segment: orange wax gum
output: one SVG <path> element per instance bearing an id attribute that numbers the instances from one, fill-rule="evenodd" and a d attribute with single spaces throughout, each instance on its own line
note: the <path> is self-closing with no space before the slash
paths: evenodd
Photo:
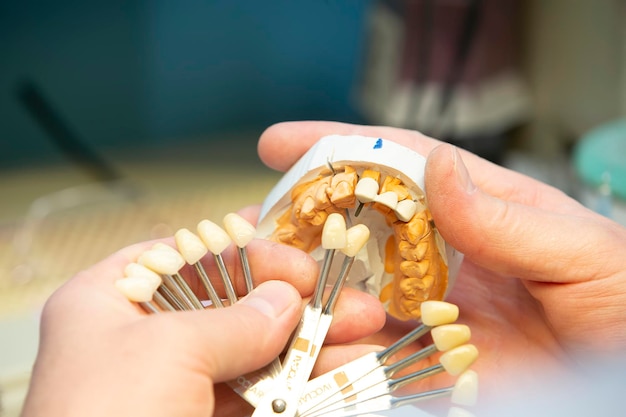
<path id="1" fill-rule="evenodd" d="M 378 171 L 369 169 L 365 169 L 362 174 L 360 178 L 371 178 L 373 179 L 380 184 L 381 173 Z"/>
<path id="2" fill-rule="evenodd" d="M 401 201 L 411 197 L 411 196 L 407 188 L 398 177 L 386 176 L 381 187 L 380 193 L 391 191 L 395 192 L 398 197 L 398 201 Z"/>
<path id="3" fill-rule="evenodd" d="M 386 242 L 385 246 L 385 250 L 384 269 L 386 273 L 393 274 L 395 269 L 396 257 L 397 256 L 395 240 L 394 236 L 389 236 Z"/>
<path id="4" fill-rule="evenodd" d="M 397 264 L 393 281 L 394 287 L 394 297 L 389 312 L 402 319 L 419 318 L 421 302 L 428 300 L 442 300 L 447 287 L 448 273 L 448 268 L 438 252 L 435 236 L 431 228 L 430 213 L 426 209 L 418 213 L 408 222 L 395 222 L 394 227 L 394 234 L 399 237 Z"/>

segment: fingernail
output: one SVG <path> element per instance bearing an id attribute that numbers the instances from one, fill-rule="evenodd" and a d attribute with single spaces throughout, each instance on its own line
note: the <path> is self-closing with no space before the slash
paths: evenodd
<path id="1" fill-rule="evenodd" d="M 237 303 L 251 307 L 257 310 L 261 313 L 271 318 L 278 318 L 287 308 L 295 303 L 293 294 L 296 291 L 285 282 L 271 281 L 260 285 L 251 292 Z"/>
<path id="2" fill-rule="evenodd" d="M 472 181 L 466 166 L 463 162 L 461 155 L 458 148 L 454 147 L 453 155 L 453 159 L 454 169 L 458 183 L 465 189 L 467 193 L 471 193 L 476 190 L 476 186 Z"/>

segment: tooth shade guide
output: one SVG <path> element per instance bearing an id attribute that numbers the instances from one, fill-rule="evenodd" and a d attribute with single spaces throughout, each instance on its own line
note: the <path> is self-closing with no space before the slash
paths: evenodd
<path id="1" fill-rule="evenodd" d="M 143 265 L 134 262 L 127 265 L 124 270 L 124 275 L 127 277 L 135 276 L 136 277 L 143 277 L 149 280 L 156 290 L 161 284 L 162 280 L 160 275 L 153 271 Z"/>
<path id="2" fill-rule="evenodd" d="M 161 292 L 157 291 L 153 294 L 153 300 L 154 302 L 161 310 L 166 311 L 176 311 L 176 308 Z"/>
<path id="3" fill-rule="evenodd" d="M 200 238 L 187 229 L 184 228 L 177 231 L 174 236 L 178 250 L 188 265 L 193 265 L 200 261 L 208 252 L 208 249 Z"/>
<path id="4" fill-rule="evenodd" d="M 335 282 L 325 306 L 323 314 L 332 315 L 334 310 L 335 304 L 338 298 L 340 292 L 344 285 L 357 253 L 361 250 L 366 243 L 369 237 L 369 229 L 363 223 L 350 228 L 346 232 L 346 247 L 342 251 L 346 256 L 342 264 L 340 273 Z"/>
<path id="5" fill-rule="evenodd" d="M 408 357 L 390 366 L 382 368 L 386 371 L 381 373 L 377 370 L 358 379 L 350 378 L 350 384 L 351 390 L 344 389 L 336 392 L 342 394 L 329 396 L 324 402 L 310 408 L 304 413 L 304 417 L 310 417 L 328 415 L 353 415 L 349 413 L 343 414 L 339 410 L 359 409 L 363 411 L 382 411 L 403 404 L 429 399 L 446 396 L 456 395 L 460 401 L 464 401 L 469 404 L 477 391 L 477 384 L 472 385 L 472 375 L 464 376 L 460 384 L 457 380 L 455 386 L 399 397 L 390 396 L 392 392 L 411 383 L 428 378 L 447 370 L 442 364 L 434 365 L 395 379 L 389 379 L 396 371 L 401 370 L 419 360 L 428 356 L 436 350 L 432 345 L 415 354 L 415 358 Z M 472 361 L 466 361 L 464 371 L 470 366 Z M 462 360 L 458 359 L 460 369 Z"/>
<path id="6" fill-rule="evenodd" d="M 213 306 L 220 308 L 224 307 L 223 303 L 221 299 L 217 293 L 206 272 L 201 263 L 197 263 L 193 265 L 200 280 L 202 285 L 204 288 L 208 298 Z"/>
<path id="7" fill-rule="evenodd" d="M 205 219 L 199 222 L 197 229 L 198 234 L 210 252 L 216 255 L 222 253 L 230 244 L 232 240 L 228 233 L 215 223 Z"/>
<path id="8" fill-rule="evenodd" d="M 197 276 L 201 283 L 211 303 L 217 307 L 224 307 L 200 261 L 209 251 L 202 238 L 187 229 L 179 229 L 175 235 L 175 240 L 180 253 L 188 264 L 193 266 Z M 184 281 L 182 277 L 173 275 L 172 277 L 176 282 L 177 286 L 184 294 L 184 298 L 190 302 L 183 301 L 184 304 L 195 309 L 204 309 L 204 305 Z"/>
<path id="9" fill-rule="evenodd" d="M 325 249 L 343 249 L 346 245 L 347 241 L 346 236 L 346 222 L 344 217 L 340 214 L 336 213 L 331 213 L 325 222 L 322 234 L 322 247 Z"/>
<path id="10" fill-rule="evenodd" d="M 180 255 L 180 253 L 174 248 L 166 244 L 161 242 L 158 242 L 153 245 L 151 249 L 154 250 L 160 250 Z"/>
<path id="11" fill-rule="evenodd" d="M 479 385 L 478 380 L 478 375 L 475 371 L 468 369 L 461 374 L 457 379 L 452 392 L 451 400 L 454 404 L 468 406 L 473 406 L 477 403 Z"/>
<path id="12" fill-rule="evenodd" d="M 442 351 L 446 351 L 469 342 L 471 335 L 470 329 L 467 325 L 459 324 L 448 324 L 435 327 L 431 330 L 431 335 L 434 343 L 438 350 Z"/>
<path id="13" fill-rule="evenodd" d="M 148 313 L 158 313 L 159 310 L 152 301 L 156 290 L 156 288 L 149 278 L 141 276 L 129 276 L 115 281 L 115 288 L 122 293 L 129 301 L 137 303 Z"/>
<path id="14" fill-rule="evenodd" d="M 172 284 L 171 282 L 171 277 L 166 277 L 166 280 L 163 281 L 163 285 L 159 287 L 158 291 L 169 304 L 176 310 L 182 311 L 190 308 L 188 303 L 181 301 L 180 296 L 176 296 L 174 290 L 170 289 Z M 168 278 L 170 281 L 167 281 Z"/>
<path id="15" fill-rule="evenodd" d="M 370 233 L 369 228 L 363 224 L 359 224 L 352 227 L 346 231 L 346 243 L 345 247 L 341 250 L 346 256 L 351 257 L 355 257 L 359 252 L 366 244 L 369 239 Z"/>
<path id="16" fill-rule="evenodd" d="M 226 232 L 237 246 L 241 248 L 245 247 L 249 242 L 253 240 L 256 235 L 256 231 L 255 227 L 242 217 L 235 213 L 229 213 L 224 217 L 223 222 Z"/>
<path id="17" fill-rule="evenodd" d="M 170 247 L 171 251 L 162 249 L 157 247 L 143 252 L 139 257 L 137 263 L 138 263 L 161 275 L 171 275 L 176 273 L 185 265 L 185 261 L 181 255 Z"/>
<path id="18" fill-rule="evenodd" d="M 151 249 L 144 252 L 138 258 L 137 263 L 143 265 L 162 276 L 163 282 L 170 292 L 168 301 L 185 309 L 195 309 L 202 308 L 202 305 L 183 278 L 178 273 L 181 268 L 185 265 L 185 261 L 183 257 L 179 252 L 167 245 L 160 243 L 156 243 Z"/>
<path id="19" fill-rule="evenodd" d="M 115 281 L 115 286 L 129 301 L 136 302 L 150 302 L 156 289 L 151 281 L 144 277 L 137 277 L 129 276 Z"/>
<path id="20" fill-rule="evenodd" d="M 224 217 L 223 222 L 226 230 L 228 234 L 237 246 L 239 259 L 242 267 L 246 289 L 246 293 L 250 293 L 254 287 L 250 269 L 249 261 L 247 255 L 246 246 L 255 238 L 256 232 L 255 227 L 242 217 L 235 213 L 229 213 Z"/>
<path id="21" fill-rule="evenodd" d="M 172 300 L 168 300 L 178 306 L 182 310 L 192 310 L 195 308 L 193 302 L 188 296 L 186 292 L 180 285 L 178 280 L 174 278 L 174 275 L 163 274 L 163 284 L 168 291 L 163 293 L 165 296 L 166 292 L 171 299 Z"/>
<path id="22" fill-rule="evenodd" d="M 185 284 L 183 278 L 175 279 L 178 275 L 178 271 L 185 264 L 184 260 L 180 254 L 174 250 L 162 250 L 157 247 L 157 249 L 153 249 L 143 252 L 139 257 L 137 263 L 161 275 L 162 285 L 154 289 L 161 292 L 161 293 L 171 305 L 183 309 L 193 308 L 194 302 L 188 297 L 186 289 L 178 283 L 181 281 Z M 198 300 L 196 304 L 200 304 Z"/>
<path id="23" fill-rule="evenodd" d="M 234 304 L 237 300 L 237 296 L 235 291 L 229 274 L 221 254 L 230 244 L 232 240 L 228 233 L 215 223 L 205 219 L 199 222 L 197 226 L 198 234 L 208 249 L 213 255 L 225 288 L 227 298 L 230 304 Z M 202 283 L 207 293 L 216 307 L 223 307 L 224 305 L 217 295 L 209 279 L 203 271 L 197 271 L 201 276 Z"/>
<path id="24" fill-rule="evenodd" d="M 456 376 L 462 373 L 468 369 L 478 357 L 478 350 L 473 344 L 466 344 L 454 348 L 442 354 L 439 359 L 440 363 L 449 374 Z"/>
<path id="25" fill-rule="evenodd" d="M 454 304 L 443 301 L 428 300 L 422 303 L 420 307 L 421 313 L 421 319 L 424 324 L 430 326 L 435 326 L 452 323 L 458 319 L 459 313 L 459 308 Z"/>
<path id="26" fill-rule="evenodd" d="M 302 404 L 299 410 L 300 415 L 307 416 L 311 413 L 316 413 L 330 403 L 334 403 L 341 398 L 342 394 L 350 385 L 357 384 L 364 378 L 370 380 L 378 378 L 377 381 L 385 380 L 387 376 L 384 366 L 389 359 L 411 344 L 425 335 L 430 331 L 432 327 L 421 324 L 388 347 L 380 351 L 367 354 L 309 381 L 306 392 L 317 392 L 321 388 L 329 385 L 336 387 L 329 391 L 325 389 L 322 395 L 316 394 L 315 397 Z M 422 352 L 414 355 L 414 360 L 419 360 L 421 356 L 426 356 L 436 350 L 431 347 L 427 350 L 422 350 Z M 341 384 L 334 378 L 338 374 L 344 375 L 347 382 Z M 444 319 L 449 319 L 453 316 L 449 314 L 444 317 L 439 315 L 441 325 L 450 323 Z M 445 302 L 440 303 L 448 306 L 452 309 L 457 307 Z M 438 373 L 443 369 L 440 365 Z M 350 392 L 354 393 L 354 386 Z"/>

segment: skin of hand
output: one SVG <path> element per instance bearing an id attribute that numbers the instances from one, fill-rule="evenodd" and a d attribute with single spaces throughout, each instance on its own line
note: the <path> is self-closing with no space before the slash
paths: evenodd
<path id="1" fill-rule="evenodd" d="M 521 389 L 534 388 L 547 378 L 584 375 L 586 365 L 598 358 L 609 358 L 626 350 L 626 228 L 589 210 L 557 189 L 416 132 L 395 128 L 352 125 L 332 122 L 288 122 L 272 126 L 263 133 L 258 144 L 259 155 L 267 166 L 284 172 L 321 137 L 332 134 L 380 137 L 397 142 L 428 157 L 425 175 L 427 201 L 436 225 L 445 240 L 466 256 L 448 300 L 461 308 L 459 322 L 468 324 L 472 331 L 472 341 L 480 351 L 479 359 L 472 367 L 480 376 L 480 403 Z M 405 333 L 409 324 L 388 319 L 384 329 L 362 342 L 387 345 Z M 422 387 L 440 388 L 443 380 L 430 378 Z"/>
<path id="2" fill-rule="evenodd" d="M 224 382 L 266 365 L 281 352 L 298 322 L 305 297 L 312 293 L 317 275 L 317 264 L 307 255 L 297 250 L 266 241 L 254 240 L 247 247 L 256 287 L 253 292 L 234 305 L 220 309 L 164 313 L 149 315 L 115 289 L 114 282 L 123 277 L 124 267 L 156 242 L 146 242 L 125 248 L 77 275 L 56 291 L 46 303 L 42 312 L 40 346 L 22 416 L 151 416 L 219 416 L 250 415 L 252 408 L 235 394 Z M 385 318 L 377 300 L 356 291 L 342 294 L 337 305 L 337 321 L 329 336 L 332 343 L 348 343 L 375 332 L 383 326 Z M 240 295 L 246 289 L 235 252 L 229 248 L 224 255 Z M 198 294 L 203 294 L 191 267 L 185 266 L 181 272 Z M 208 257 L 202 261 L 210 277 L 219 276 L 215 264 Z M 352 325 L 363 312 L 378 311 L 373 320 Z M 215 281 L 217 291 L 224 289 Z M 173 239 L 163 241 L 173 246 Z M 281 262 L 267 262 L 278 258 Z"/>

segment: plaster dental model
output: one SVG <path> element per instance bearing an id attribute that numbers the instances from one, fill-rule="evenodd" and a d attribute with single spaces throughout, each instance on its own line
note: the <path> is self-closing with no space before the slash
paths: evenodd
<path id="1" fill-rule="evenodd" d="M 357 256 L 347 285 L 377 296 L 390 314 L 402 320 L 417 319 L 420 315 L 420 305 L 426 300 L 442 300 L 451 288 L 463 256 L 444 242 L 438 232 L 428 209 L 424 191 L 424 177 L 425 157 L 405 147 L 381 138 L 333 135 L 322 138 L 298 161 L 269 194 L 263 205 L 257 231 L 257 236 L 286 244 L 308 252 L 320 262 L 324 255 L 321 245 L 322 228 L 330 214 L 339 213 L 345 217 L 348 226 L 361 223 L 370 227 L 371 239 Z"/>

